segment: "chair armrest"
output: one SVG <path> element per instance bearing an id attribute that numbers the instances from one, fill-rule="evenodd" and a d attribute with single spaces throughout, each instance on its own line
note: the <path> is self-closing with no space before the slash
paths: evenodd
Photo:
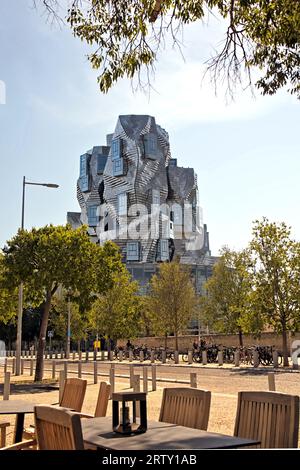
<path id="1" fill-rule="evenodd" d="M 0 424 L 0 429 L 3 429 L 11 425 L 10 424 L 9 422 L 3 422 L 1 423 Z"/>
<path id="2" fill-rule="evenodd" d="M 94 418 L 94 415 L 86 413 L 78 412 L 74 412 L 75 415 L 75 413 L 81 417 L 79 418 Z"/>
<path id="3" fill-rule="evenodd" d="M 37 443 L 36 439 L 29 439 L 31 440 L 27 440 L 17 443 L 1 448 L 0 451 L 11 450 L 20 450 L 28 448 L 28 447 L 36 445 Z"/>

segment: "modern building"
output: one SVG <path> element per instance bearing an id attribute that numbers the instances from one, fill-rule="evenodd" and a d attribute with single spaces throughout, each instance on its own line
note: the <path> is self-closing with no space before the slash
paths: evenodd
<path id="1" fill-rule="evenodd" d="M 69 212 L 67 216 L 68 222 L 75 228 L 83 224 L 87 224 L 90 237 L 96 243 L 102 244 L 107 240 L 113 240 L 120 248 L 124 262 L 134 278 L 140 282 L 141 288 L 146 288 L 149 280 L 157 268 L 158 263 L 171 261 L 174 257 L 178 257 L 181 263 L 190 265 L 196 288 L 199 293 L 203 292 L 203 284 L 210 275 L 216 258 L 211 256 L 208 230 L 202 219 L 202 212 L 199 203 L 197 177 L 193 168 L 179 167 L 176 157 L 172 159 L 168 133 L 156 123 L 155 118 L 147 115 L 125 115 L 119 117 L 114 132 L 106 136 L 106 145 L 96 146 L 80 156 L 80 172 L 77 184 L 77 198 L 82 212 Z"/>

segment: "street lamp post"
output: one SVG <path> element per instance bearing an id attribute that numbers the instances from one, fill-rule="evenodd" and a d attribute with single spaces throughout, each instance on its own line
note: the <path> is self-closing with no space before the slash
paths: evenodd
<path id="1" fill-rule="evenodd" d="M 18 299 L 18 313 L 17 330 L 16 353 L 16 364 L 15 375 L 20 375 L 21 369 L 21 356 L 22 334 L 22 325 L 23 303 L 23 283 L 21 282 L 19 286 Z M 21 226 L 22 231 L 24 228 L 24 219 L 25 197 L 25 186 L 28 185 L 43 186 L 51 188 L 58 188 L 60 185 L 49 183 L 42 183 L 32 182 L 26 181 L 25 175 L 23 178 L 22 203 Z"/>
<path id="2" fill-rule="evenodd" d="M 70 351 L 71 333 L 71 300 L 70 298 L 71 292 L 69 289 L 68 296 L 68 309 L 67 328 L 67 343 L 66 354 L 66 358 L 69 359 L 70 355 Z"/>

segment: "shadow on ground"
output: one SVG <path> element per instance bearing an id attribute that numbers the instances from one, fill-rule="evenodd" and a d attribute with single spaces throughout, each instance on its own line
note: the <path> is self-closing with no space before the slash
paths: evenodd
<path id="1" fill-rule="evenodd" d="M 59 389 L 58 385 L 54 382 L 52 383 L 41 384 L 37 383 L 36 384 L 32 383 L 12 383 L 10 386 L 10 395 L 15 395 L 33 393 L 44 393 L 49 391 L 50 392 L 54 390 L 58 390 Z M 0 384 L 0 395 L 3 394 L 3 384 Z"/>

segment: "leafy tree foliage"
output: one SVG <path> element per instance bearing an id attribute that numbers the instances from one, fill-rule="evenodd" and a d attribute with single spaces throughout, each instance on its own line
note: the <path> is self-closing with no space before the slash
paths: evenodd
<path id="1" fill-rule="evenodd" d="M 17 310 L 18 300 L 18 294 L 17 290 L 14 286 L 10 286 L 6 281 L 6 269 L 4 261 L 4 256 L 0 251 L 0 323 L 8 324 L 13 317 L 14 317 Z"/>
<path id="2" fill-rule="evenodd" d="M 261 221 L 256 221 L 253 230 L 253 238 L 251 245 L 255 259 L 255 274 L 254 279 L 256 308 L 262 312 L 265 323 L 274 328 L 276 332 L 282 334 L 282 342 L 284 361 L 284 365 L 288 367 L 287 331 L 298 331 L 300 324 L 300 245 L 291 238 L 291 229 L 284 223 L 271 223 L 266 217 Z"/>
<path id="3" fill-rule="evenodd" d="M 151 278 L 150 285 L 150 290 L 148 298 L 149 305 L 148 310 L 151 314 L 151 321 L 153 330 L 157 333 L 161 333 L 165 334 L 169 332 L 174 333 L 175 339 L 175 346 L 178 351 L 178 336 L 180 332 L 187 328 L 189 322 L 193 316 L 197 316 L 198 312 L 198 300 L 192 283 L 190 279 L 190 272 L 176 260 L 170 263 L 162 263 L 159 269 L 159 273 Z"/>
<path id="4" fill-rule="evenodd" d="M 65 290 L 56 294 L 53 299 L 50 312 L 49 329 L 53 329 L 56 337 L 58 337 L 63 340 L 66 340 L 67 334 L 68 319 L 69 299 L 68 293 Z M 81 340 L 86 340 L 89 327 L 89 321 L 87 313 L 80 310 L 78 303 L 70 300 L 70 319 L 71 341 L 77 342 L 80 347 Z"/>
<path id="5" fill-rule="evenodd" d="M 201 314 L 207 323 L 211 324 L 214 329 L 220 332 L 229 333 L 239 333 L 239 338 L 240 346 L 243 346 L 243 332 L 247 333 L 260 331 L 262 327 L 262 322 L 260 317 L 254 313 L 252 302 L 253 291 L 252 287 L 253 283 L 251 254 L 249 250 L 245 250 L 237 252 L 224 247 L 218 262 L 214 267 L 213 274 L 206 284 L 207 296 L 201 297 Z"/>
<path id="6" fill-rule="evenodd" d="M 117 247 L 110 243 L 102 247 L 91 243 L 84 226 L 74 231 L 70 226 L 50 226 L 37 229 L 33 228 L 31 231 L 21 230 L 9 242 L 4 252 L 5 280 L 7 286 L 16 288 L 22 281 L 25 287 L 25 303 L 40 307 L 42 312 L 38 346 L 35 376 L 36 382 L 43 378 L 43 357 L 46 341 L 46 334 L 52 299 L 59 286 L 74 291 L 74 298 L 79 304 L 81 309 L 88 309 L 95 297 L 96 292 L 102 292 L 112 284 L 109 274 L 121 265 L 120 256 Z"/>
<path id="7" fill-rule="evenodd" d="M 141 71 L 146 68 L 149 81 L 149 72 L 154 66 L 166 42 L 170 39 L 180 47 L 182 31 L 186 25 L 215 16 L 222 18 L 227 27 L 223 44 L 208 64 L 217 85 L 222 79 L 227 81 L 229 91 L 232 92 L 234 86 L 241 78 L 241 72 L 245 70 L 251 83 L 251 69 L 260 70 L 261 76 L 256 84 L 264 94 L 274 94 L 285 85 L 289 85 L 289 91 L 300 96 L 300 2 L 295 0 L 111 0 L 72 0 L 69 5 L 67 20 L 76 36 L 94 48 L 89 57 L 92 67 L 101 71 L 98 79 L 101 92 L 106 92 L 122 77 L 132 78 L 138 76 L 141 80 Z M 54 0 L 42 0 L 50 14 L 58 15 L 55 6 L 59 4 Z"/>
<path id="8" fill-rule="evenodd" d="M 121 338 L 134 338 L 140 332 L 141 324 L 140 312 L 141 306 L 141 300 L 138 294 L 138 283 L 131 280 L 130 275 L 124 265 L 123 269 L 112 275 L 112 283 L 109 289 L 97 298 L 93 305 L 90 315 L 90 319 L 92 327 L 97 333 L 108 335 L 115 341 Z"/>

